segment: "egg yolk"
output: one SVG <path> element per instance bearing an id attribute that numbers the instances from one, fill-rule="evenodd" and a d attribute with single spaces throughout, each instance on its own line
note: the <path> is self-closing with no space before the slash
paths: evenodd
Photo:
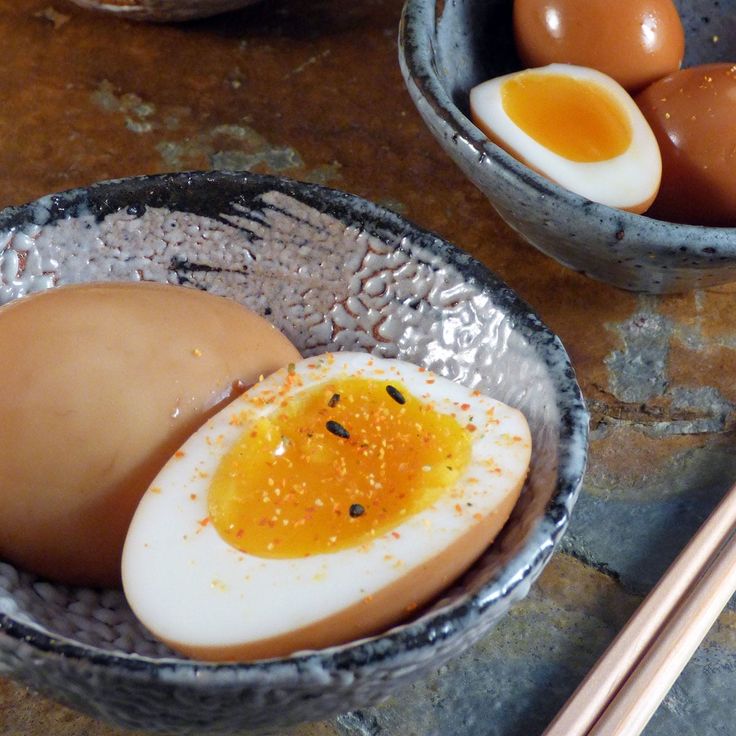
<path id="1" fill-rule="evenodd" d="M 350 377 L 303 391 L 273 413 L 248 428 L 222 460 L 211 482 L 208 499 L 210 521 L 226 542 L 247 553 L 263 557 L 301 557 L 353 547 L 396 528 L 410 516 L 428 507 L 457 480 L 470 460 L 473 424 L 462 424 L 452 415 L 437 412 L 432 404 L 416 398 L 400 382 Z"/>
<path id="2" fill-rule="evenodd" d="M 561 75 L 528 73 L 518 75 L 504 83 L 501 92 L 502 105 L 506 113 L 515 124 L 547 149 L 569 160 L 582 163 L 608 160 L 625 152 L 631 143 L 633 134 L 628 118 L 617 102 L 607 90 L 592 81 L 576 79 Z"/>

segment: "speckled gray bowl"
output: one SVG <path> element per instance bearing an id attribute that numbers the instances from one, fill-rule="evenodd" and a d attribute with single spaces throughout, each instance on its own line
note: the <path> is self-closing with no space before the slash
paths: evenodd
<path id="1" fill-rule="evenodd" d="M 550 557 L 567 524 L 585 467 L 588 417 L 568 358 L 558 339 L 507 286 L 462 251 L 373 204 L 344 193 L 282 179 L 220 172 L 150 177 L 105 183 L 53 196 L 0 213 L 0 303 L 63 283 L 96 280 L 154 280 L 190 285 L 234 298 L 273 321 L 306 354 L 350 348 L 407 359 L 490 394 L 523 410 L 531 426 L 534 445 L 530 475 L 508 526 L 466 575 L 433 606 L 405 624 L 376 637 L 329 649 L 249 664 L 213 664 L 182 659 L 151 639 L 135 620 L 119 592 L 69 588 L 48 583 L 0 561 L 0 670 L 72 706 L 122 726 L 182 734 L 225 733 L 274 728 L 371 704 L 388 696 L 399 685 L 429 672 L 476 641 L 525 594 Z"/>
<path id="2" fill-rule="evenodd" d="M 109 13 L 122 18 L 133 20 L 162 22 L 181 21 L 206 17 L 225 12 L 235 10 L 261 1 L 259 0 L 71 0 L 78 5 L 95 11 Z"/>
<path id="3" fill-rule="evenodd" d="M 433 0 L 407 0 L 400 29 L 400 63 L 409 92 L 430 130 L 471 181 L 485 194 L 504 220 L 537 248 L 570 268 L 625 289 L 658 293 L 682 291 L 736 281 L 736 229 L 678 225 L 636 215 L 594 203 L 560 187 L 530 170 L 485 138 L 469 119 L 469 90 L 479 82 L 522 68 L 515 51 L 511 24 L 512 0 L 455 0 L 446 3 Z M 718 61 L 736 61 L 736 0 L 676 0 L 686 32 L 685 66 Z"/>

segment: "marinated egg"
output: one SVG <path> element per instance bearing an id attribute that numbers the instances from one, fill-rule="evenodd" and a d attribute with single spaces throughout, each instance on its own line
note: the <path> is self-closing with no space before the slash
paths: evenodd
<path id="1" fill-rule="evenodd" d="M 631 92 L 636 92 L 652 82 L 680 68 L 684 52 L 684 32 L 678 12 L 671 0 L 629 0 L 622 2 L 607 0 L 514 0 L 514 28 L 517 50 L 524 66 L 533 67 L 559 62 L 594 68 L 610 76 Z"/>
<path id="2" fill-rule="evenodd" d="M 655 137 L 633 100 L 621 86 L 609 77 L 596 70 L 564 64 L 552 64 L 545 67 L 510 74 L 484 82 L 470 91 L 470 107 L 474 122 L 490 139 L 526 165 L 560 185 L 593 201 L 638 213 L 645 211 L 656 196 L 661 174 L 661 159 Z"/>
<path id="3" fill-rule="evenodd" d="M 122 568 L 125 594 L 134 612 L 157 637 L 183 653 L 208 661 L 265 658 L 341 643 L 383 630 L 424 605 L 473 562 L 506 522 L 527 474 L 531 444 L 528 426 L 519 411 L 411 364 L 354 353 L 337 353 L 301 361 L 266 378 L 208 421 L 173 457 L 146 492 L 136 512 L 125 543 Z"/>
<path id="4" fill-rule="evenodd" d="M 736 64 L 719 63 L 683 69 L 651 85 L 635 99 L 658 139 L 663 161 L 662 181 L 659 193 L 649 213 L 653 217 L 675 222 L 716 226 L 736 226 Z"/>
<path id="5" fill-rule="evenodd" d="M 192 289 L 152 283 L 98 283 L 60 287 L 22 298 L 0 308 L 0 374 L 4 393 L 0 405 L 0 557 L 37 574 L 66 583 L 100 586 L 119 585 L 122 547 L 131 517 L 147 486 L 179 445 L 213 413 L 265 373 L 300 357 L 294 346 L 267 322 L 235 302 Z"/>

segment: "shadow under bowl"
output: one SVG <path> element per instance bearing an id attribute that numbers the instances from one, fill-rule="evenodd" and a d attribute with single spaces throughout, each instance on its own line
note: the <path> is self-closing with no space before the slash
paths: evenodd
<path id="1" fill-rule="evenodd" d="M 585 199 L 542 177 L 489 141 L 470 119 L 469 91 L 480 82 L 523 68 L 514 47 L 511 0 L 455 0 L 446 3 L 435 0 L 407 0 L 402 17 L 399 46 L 400 65 L 409 93 L 430 131 L 463 172 L 481 190 L 501 216 L 517 232 L 538 249 L 569 268 L 623 289 L 654 293 L 678 292 L 736 281 L 736 229 L 675 224 L 619 210 Z M 686 51 L 683 68 L 706 63 L 736 61 L 736 0 L 676 0 L 686 34 Z"/>
<path id="2" fill-rule="evenodd" d="M 215 172 L 153 176 L 101 183 L 0 212 L 0 303 L 7 303 L 27 293 L 73 282 L 141 279 L 186 285 L 233 298 L 275 323 L 305 356 L 344 348 L 408 360 L 485 392 L 525 412 L 532 432 L 533 450 L 529 475 L 511 519 L 487 551 L 432 607 L 385 633 L 341 646 L 264 661 L 220 664 L 187 660 L 154 641 L 135 620 L 120 591 L 99 591 L 55 585 L 0 561 L 0 671 L 72 707 L 124 727 L 179 734 L 260 732 L 380 702 L 403 684 L 430 672 L 480 639 L 526 593 L 551 556 L 566 526 L 584 474 L 589 420 L 570 361 L 559 340 L 509 287 L 461 250 L 388 211 L 349 194 L 284 179 L 240 173 Z"/>

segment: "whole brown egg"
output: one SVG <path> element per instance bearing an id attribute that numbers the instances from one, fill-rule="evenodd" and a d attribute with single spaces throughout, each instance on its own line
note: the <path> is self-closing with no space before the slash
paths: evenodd
<path id="1" fill-rule="evenodd" d="M 216 411 L 261 376 L 301 357 L 291 343 L 266 320 L 233 301 L 191 288 L 149 283 L 100 283 L 60 287 L 25 297 L 0 308 L 0 372 L 4 392 L 0 404 L 0 557 L 37 574 L 65 583 L 104 586 L 119 585 L 122 548 L 127 529 L 139 500 L 156 474 L 188 436 Z"/>
<path id="2" fill-rule="evenodd" d="M 662 178 L 659 193 L 648 214 L 659 219 L 683 223 L 717 226 L 736 226 L 736 64 L 721 63 L 683 69 L 651 85 L 635 99 L 656 136 L 662 156 Z"/>
<path id="3" fill-rule="evenodd" d="M 678 69 L 684 55 L 684 32 L 678 12 L 671 0 L 628 0 L 624 2 L 608 0 L 514 0 L 514 28 L 517 50 L 521 60 L 528 67 L 544 66 L 551 63 L 567 63 L 594 68 L 611 76 L 630 92 L 636 92 L 652 82 Z"/>

